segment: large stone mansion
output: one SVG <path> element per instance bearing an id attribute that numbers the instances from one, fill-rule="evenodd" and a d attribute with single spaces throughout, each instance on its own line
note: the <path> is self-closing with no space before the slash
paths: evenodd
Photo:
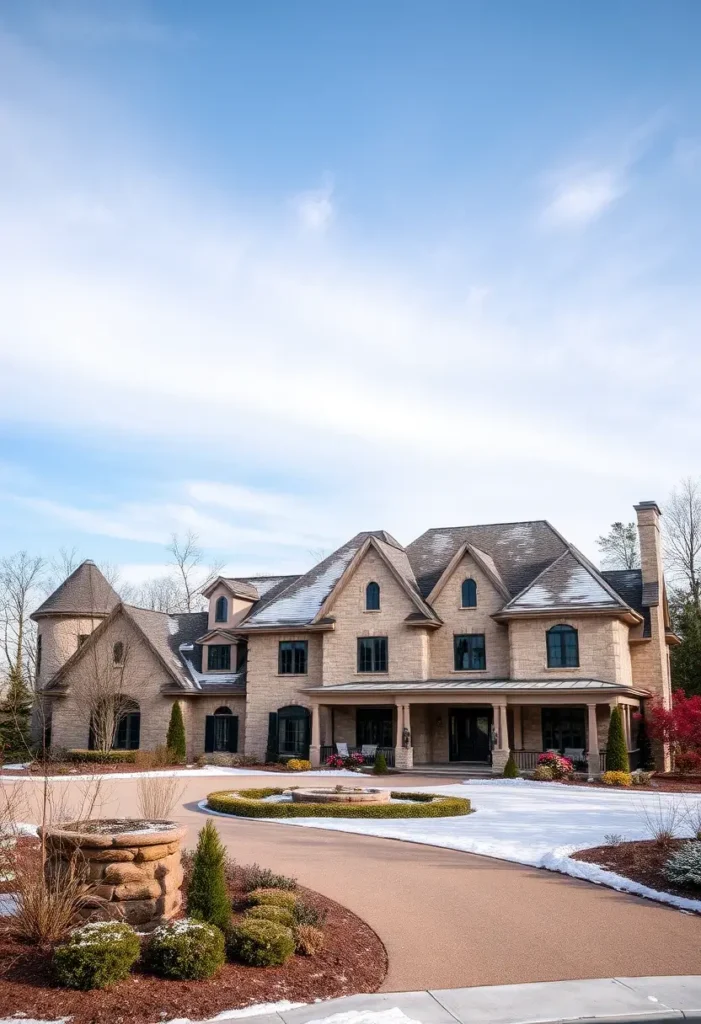
<path id="1" fill-rule="evenodd" d="M 92 561 L 85 561 L 34 613 L 39 639 L 38 681 L 52 745 L 84 749 L 92 743 L 90 714 L 83 696 L 86 679 L 118 673 L 125 699 L 114 746 L 151 748 L 164 744 L 173 701 L 181 702 L 190 757 L 215 751 L 243 752 L 260 760 L 308 756 L 316 765 L 340 744 L 378 746 L 397 767 L 459 763 L 482 764 L 500 772 L 511 748 L 522 768 L 532 767 L 539 752 L 548 749 L 581 750 L 591 772 L 601 770 L 611 708 L 620 704 L 630 749 L 636 746 L 635 714 L 652 698 L 670 702 L 669 644 L 676 642 L 669 620 L 662 564 L 659 509 L 654 501 L 637 504 L 642 570 L 600 571 L 546 521 L 431 529 L 405 547 L 384 531 L 361 532 L 302 576 L 218 578 L 207 587 L 208 612 L 169 615 L 124 604 Z"/>

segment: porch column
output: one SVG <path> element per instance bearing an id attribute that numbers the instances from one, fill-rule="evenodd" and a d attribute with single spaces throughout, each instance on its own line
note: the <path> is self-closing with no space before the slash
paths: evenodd
<path id="1" fill-rule="evenodd" d="M 411 725 L 410 704 L 397 705 L 397 732 L 395 750 L 395 767 L 399 769 L 408 769 L 413 767 L 413 748 L 411 736 Z M 405 730 L 408 730 L 408 742 L 406 746 L 404 745 L 405 739 Z"/>
<path id="2" fill-rule="evenodd" d="M 319 704 L 313 704 L 310 706 L 311 728 L 311 742 L 309 752 L 309 758 L 313 767 L 320 767 L 320 735 Z"/>
<path id="3" fill-rule="evenodd" d="M 492 751 L 492 773 L 501 775 L 508 759 L 509 752 L 508 729 L 506 707 L 505 703 L 493 704 L 494 720 L 494 725 L 496 732 L 496 737 L 497 745 Z"/>
<path id="4" fill-rule="evenodd" d="M 590 775 L 596 775 L 600 774 L 600 764 L 596 704 L 594 703 L 587 703 L 588 719 L 588 771 Z"/>

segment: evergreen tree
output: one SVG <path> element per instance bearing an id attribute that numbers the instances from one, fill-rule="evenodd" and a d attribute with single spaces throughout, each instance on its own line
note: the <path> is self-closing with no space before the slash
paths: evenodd
<path id="1" fill-rule="evenodd" d="M 167 748 L 173 752 L 178 763 L 185 763 L 187 755 L 186 748 L 186 738 L 184 722 L 181 707 L 179 702 L 175 701 L 172 707 L 166 741 Z"/>
<path id="2" fill-rule="evenodd" d="M 681 689 L 689 696 L 701 694 L 701 613 L 689 596 L 680 602 L 672 601 L 672 611 L 675 630 L 681 638 L 682 644 L 671 647 L 671 670 L 673 690 Z"/>
<path id="3" fill-rule="evenodd" d="M 30 756 L 31 746 L 30 724 L 32 705 L 32 697 L 23 677 L 21 669 L 16 665 L 10 671 L 6 688 L 0 700 L 0 761 L 25 760 Z"/>
<path id="4" fill-rule="evenodd" d="M 227 891 L 225 872 L 225 851 L 217 830 L 212 821 L 208 821 L 199 833 L 187 899 L 187 908 L 188 916 L 205 921 L 218 927 L 225 931 L 229 926 L 231 919 L 231 907 Z"/>
<path id="5" fill-rule="evenodd" d="M 616 705 L 612 710 L 610 719 L 607 746 L 606 766 L 608 771 L 629 772 L 630 768 L 627 747 L 623 727 L 621 709 Z"/>
<path id="6" fill-rule="evenodd" d="M 513 753 L 511 750 L 503 771 L 503 778 L 520 778 L 519 773 Z"/>

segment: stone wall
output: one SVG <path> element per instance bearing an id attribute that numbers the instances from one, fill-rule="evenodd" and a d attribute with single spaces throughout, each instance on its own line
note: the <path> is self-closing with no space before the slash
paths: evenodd
<path id="1" fill-rule="evenodd" d="M 47 616 L 41 618 L 38 624 L 38 635 L 41 639 L 41 665 L 37 682 L 38 688 L 42 688 L 79 648 L 79 636 L 89 636 L 104 617 L 69 617 Z"/>
<path id="2" fill-rule="evenodd" d="M 559 678 L 576 677 L 590 678 L 631 685 L 630 662 L 622 648 L 619 621 L 609 616 L 584 615 L 564 616 L 560 615 L 525 619 L 514 619 L 509 622 L 510 662 L 510 676 L 515 679 L 546 679 L 550 676 Z M 580 665 L 575 668 L 548 668 L 547 661 L 546 632 L 552 626 L 558 624 L 570 625 L 578 630 Z"/>
<path id="3" fill-rule="evenodd" d="M 218 696 L 200 696 L 181 701 L 184 706 L 188 755 L 188 759 L 193 760 L 204 751 L 206 717 L 214 713 L 219 707 L 228 707 L 234 716 L 238 716 L 238 742 L 237 753 L 243 753 L 245 749 L 246 723 L 246 696 L 242 696 L 222 694 Z"/>

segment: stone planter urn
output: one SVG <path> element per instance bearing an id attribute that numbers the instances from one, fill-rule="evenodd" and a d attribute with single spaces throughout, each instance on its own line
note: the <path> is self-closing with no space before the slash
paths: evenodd
<path id="1" fill-rule="evenodd" d="M 174 822 L 121 819 L 107 819 L 48 826 L 43 830 L 47 848 L 46 873 L 48 880 L 55 879 L 72 868 L 85 874 L 87 893 L 96 897 L 94 905 L 85 907 L 80 913 L 85 917 L 121 920 L 147 931 L 175 915 L 181 906 L 183 873 L 181 862 L 181 843 L 187 829 Z"/>

